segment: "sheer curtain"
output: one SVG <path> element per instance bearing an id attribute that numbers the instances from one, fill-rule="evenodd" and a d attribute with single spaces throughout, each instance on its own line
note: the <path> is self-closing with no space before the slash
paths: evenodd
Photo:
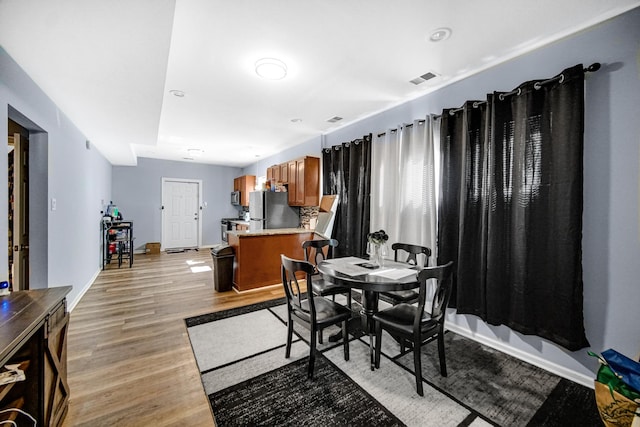
<path id="1" fill-rule="evenodd" d="M 372 149 L 371 210 L 371 231 L 384 229 L 389 236 L 389 243 L 399 242 L 415 244 L 430 247 L 435 255 L 436 247 L 436 209 L 434 147 L 434 141 L 439 139 L 439 119 L 429 116 L 424 120 L 416 120 L 411 124 L 392 129 L 374 137 Z"/>
<path id="2" fill-rule="evenodd" d="M 463 108 L 443 111 L 441 146 L 442 154 L 442 193 L 438 225 L 439 263 L 456 261 L 456 302 L 458 313 L 474 313 L 494 325 L 504 324 L 519 332 L 541 336 L 574 351 L 588 346 L 583 324 L 582 263 L 582 219 L 584 76 L 582 65 L 577 65 L 550 79 L 540 82 L 526 82 L 512 92 L 491 94 L 484 102 L 467 102 Z"/>

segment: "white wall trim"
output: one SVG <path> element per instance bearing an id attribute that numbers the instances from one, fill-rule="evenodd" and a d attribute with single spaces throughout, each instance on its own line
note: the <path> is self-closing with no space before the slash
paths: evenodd
<path id="1" fill-rule="evenodd" d="M 101 271 L 99 267 L 91 278 L 88 283 L 86 283 L 80 292 L 73 301 L 70 301 L 68 305 L 68 312 L 72 312 L 75 307 L 79 302 L 83 296 L 90 288 L 94 282 L 97 278 Z"/>
<path id="2" fill-rule="evenodd" d="M 540 368 L 557 375 L 592 389 L 594 388 L 594 377 L 590 377 L 584 374 L 574 371 L 562 366 L 508 345 L 503 342 L 490 338 L 472 331 L 468 328 L 446 321 L 445 322 L 445 328 L 453 332 L 510 355 Z"/>

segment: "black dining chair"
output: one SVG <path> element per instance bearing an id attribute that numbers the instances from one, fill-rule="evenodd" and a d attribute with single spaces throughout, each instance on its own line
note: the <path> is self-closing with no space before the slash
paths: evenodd
<path id="1" fill-rule="evenodd" d="M 326 239 L 322 240 L 314 240 L 304 241 L 302 245 L 304 252 L 305 260 L 315 265 L 327 259 L 333 258 L 334 249 L 340 243 L 335 239 Z M 351 307 L 352 300 L 351 297 L 351 291 L 349 288 L 331 283 L 322 279 L 316 270 L 314 277 L 312 288 L 315 294 L 321 296 L 332 296 L 332 300 L 335 301 L 335 295 L 340 294 L 345 294 L 347 298 L 347 307 Z M 320 330 L 319 335 L 319 342 L 323 343 L 322 334 Z"/>
<path id="2" fill-rule="evenodd" d="M 308 378 L 312 379 L 313 375 L 316 349 L 316 336 L 318 331 L 335 324 L 341 324 L 345 360 L 349 360 L 349 342 L 347 330 L 347 322 L 351 316 L 351 310 L 324 297 L 313 295 L 312 286 L 313 281 L 312 276 L 315 271 L 314 266 L 307 261 L 291 259 L 281 254 L 282 270 L 282 280 L 287 300 L 287 309 L 288 317 L 287 324 L 288 328 L 285 358 L 289 358 L 291 347 L 293 331 L 293 321 L 297 321 L 310 329 L 310 351 L 308 371 Z M 306 280 L 306 291 L 302 291 L 299 283 L 297 273 L 303 273 Z"/>
<path id="3" fill-rule="evenodd" d="M 418 255 L 422 254 L 424 257 L 423 267 L 427 267 L 429 259 L 431 255 L 431 249 L 427 247 L 417 245 L 402 243 L 395 243 L 391 246 L 394 251 L 394 261 L 399 262 L 397 261 L 408 263 L 408 264 L 419 265 L 418 260 Z M 382 292 L 381 294 L 391 300 L 392 304 L 407 303 L 415 303 L 418 299 L 418 293 L 414 290 L 401 290 L 399 291 L 394 291 Z M 405 254 L 408 256 L 404 259 L 399 259 L 399 255 Z"/>
<path id="4" fill-rule="evenodd" d="M 376 338 L 375 355 L 375 367 L 379 368 L 380 362 L 382 329 L 386 330 L 394 336 L 412 342 L 417 393 L 423 397 L 423 392 L 420 350 L 422 345 L 435 339 L 438 341 L 438 350 L 441 375 L 447 377 L 444 342 L 444 320 L 452 288 L 453 260 L 445 265 L 425 268 L 418 273 L 418 279 L 420 284 L 418 302 L 417 306 L 412 304 L 402 303 L 376 313 L 372 316 L 375 323 Z M 430 313 L 424 311 L 426 296 L 426 287 L 428 279 L 435 279 L 437 283 L 436 292 L 434 296 Z"/>

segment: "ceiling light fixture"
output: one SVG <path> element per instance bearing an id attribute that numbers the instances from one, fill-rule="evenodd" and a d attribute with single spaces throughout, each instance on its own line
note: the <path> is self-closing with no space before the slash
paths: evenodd
<path id="1" fill-rule="evenodd" d="M 435 42 L 439 42 L 447 39 L 451 36 L 452 30 L 449 28 L 444 27 L 436 29 L 432 32 L 429 38 L 430 41 Z"/>
<path id="2" fill-rule="evenodd" d="M 255 63 L 255 71 L 257 75 L 265 79 L 272 80 L 280 80 L 284 78 L 287 74 L 287 68 L 286 64 L 282 61 L 274 58 L 262 58 Z"/>
<path id="3" fill-rule="evenodd" d="M 183 91 L 179 90 L 171 90 L 168 92 L 175 96 L 181 98 L 185 96 L 185 93 Z"/>

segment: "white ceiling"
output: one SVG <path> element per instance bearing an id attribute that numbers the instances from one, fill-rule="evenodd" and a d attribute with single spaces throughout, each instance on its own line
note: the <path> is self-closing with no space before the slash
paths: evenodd
<path id="1" fill-rule="evenodd" d="M 426 93 L 639 6 L 638 0 L 459 0 L 445 1 L 409 0 L 109 0 L 0 0 L 0 44 L 113 165 L 135 165 L 138 157 L 178 160 L 190 157 L 196 162 L 242 167 L 294 145 Z M 262 57 L 276 57 L 288 64 L 287 78 L 277 81 L 262 80 L 254 73 L 254 63 Z M 434 44 L 427 39 L 440 26 L 452 29 L 451 38 Z M 428 72 L 439 76 L 416 86 L 409 81 Z M 336 115 L 344 119 L 334 125 L 326 121 Z M 174 97 L 169 90 L 183 90 L 185 97 Z M 186 150 L 201 150 L 199 158 Z"/>

